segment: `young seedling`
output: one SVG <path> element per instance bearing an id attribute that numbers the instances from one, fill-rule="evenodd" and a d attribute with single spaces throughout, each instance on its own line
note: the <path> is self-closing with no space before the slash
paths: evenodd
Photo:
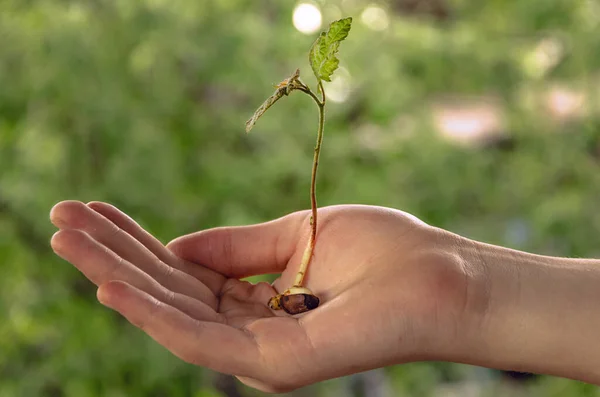
<path id="1" fill-rule="evenodd" d="M 282 309 L 292 315 L 302 313 L 314 309 L 319 306 L 320 300 L 309 289 L 303 286 L 303 281 L 313 254 L 316 241 L 317 221 L 316 178 L 323 135 L 326 97 L 323 87 L 323 81 L 330 82 L 332 73 L 338 68 L 339 62 L 336 56 L 341 42 L 347 37 L 351 27 L 352 18 L 350 17 L 332 22 L 326 32 L 322 32 L 313 44 L 309 53 L 309 61 L 317 81 L 317 93 L 320 94 L 320 98 L 305 84 L 300 79 L 300 70 L 298 69 L 289 77 L 276 86 L 276 91 L 258 108 L 254 114 L 246 123 L 246 132 L 250 131 L 258 119 L 278 100 L 296 90 L 300 91 L 310 96 L 318 107 L 319 117 L 316 145 L 314 151 L 310 190 L 311 207 L 312 213 L 310 220 L 311 229 L 309 239 L 298 270 L 293 285 L 282 293 L 271 298 L 268 303 L 269 308 L 276 310 Z"/>

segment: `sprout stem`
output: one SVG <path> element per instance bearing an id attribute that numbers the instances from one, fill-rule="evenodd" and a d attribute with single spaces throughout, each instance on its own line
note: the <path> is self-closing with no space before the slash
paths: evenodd
<path id="1" fill-rule="evenodd" d="M 311 181 L 310 193 L 312 214 L 310 223 L 311 229 L 309 240 L 305 249 L 299 269 L 296 275 L 293 287 L 301 287 L 309 264 L 311 260 L 316 241 L 317 223 L 316 181 L 319 158 L 323 138 L 324 124 L 324 110 L 326 99 L 321 80 L 319 81 L 318 86 L 322 98 L 320 101 L 313 92 L 307 87 L 300 90 L 311 96 L 317 105 L 319 110 L 319 121 L 316 146 L 315 145 Z"/>
<path id="2" fill-rule="evenodd" d="M 313 99 L 319 109 L 319 121 L 316 147 L 315 145 L 310 189 L 311 207 L 311 214 L 310 221 L 311 233 L 302 257 L 302 260 L 292 286 L 281 293 L 270 298 L 267 304 L 272 310 L 284 310 L 290 314 L 298 314 L 317 308 L 320 300 L 307 288 L 302 287 L 306 272 L 311 261 L 316 243 L 317 225 L 316 179 L 324 127 L 324 110 L 326 102 L 326 97 L 322 81 L 330 81 L 331 74 L 338 68 L 339 60 L 336 56 L 339 48 L 339 43 L 346 38 L 350 29 L 353 18 L 349 17 L 332 22 L 326 32 L 322 32 L 319 37 L 313 44 L 309 53 L 309 60 L 313 72 L 317 80 L 317 86 L 321 99 L 306 85 L 299 79 L 300 73 L 299 68 L 290 76 L 275 86 L 277 90 L 263 103 L 246 123 L 246 132 L 250 131 L 258 120 L 268 108 L 281 98 L 288 95 L 295 90 L 302 91 Z"/>

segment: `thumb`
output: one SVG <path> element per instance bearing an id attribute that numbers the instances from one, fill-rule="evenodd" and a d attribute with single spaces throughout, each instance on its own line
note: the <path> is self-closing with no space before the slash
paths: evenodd
<path id="1" fill-rule="evenodd" d="M 300 238 L 303 223 L 308 219 L 309 211 L 302 211 L 293 213 L 269 222 L 249 226 L 231 227 L 222 227 L 201 231 L 180 237 L 167 244 L 167 248 L 180 258 L 206 267 L 231 278 L 241 278 L 256 275 L 271 273 L 281 273 L 296 250 Z"/>

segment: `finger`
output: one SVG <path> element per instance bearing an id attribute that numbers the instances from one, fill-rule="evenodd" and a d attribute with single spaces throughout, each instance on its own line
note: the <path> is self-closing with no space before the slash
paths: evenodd
<path id="1" fill-rule="evenodd" d="M 178 238 L 167 244 L 167 247 L 180 257 L 191 262 L 203 265 L 228 277 L 241 278 L 254 275 L 283 272 L 289 260 L 296 250 L 301 232 L 301 227 L 308 218 L 308 211 L 294 213 L 270 222 L 250 226 L 234 227 L 223 227 L 202 231 Z"/>
<path id="2" fill-rule="evenodd" d="M 220 297 L 219 312 L 228 319 L 228 324 L 240 328 L 244 327 L 251 319 L 271 317 L 281 313 L 273 312 L 267 305 L 268 300 L 277 293 L 273 289 L 267 282 L 255 284 L 231 278 L 225 283 Z"/>
<path id="3" fill-rule="evenodd" d="M 253 378 L 238 376 L 238 380 L 245 385 L 254 389 L 256 389 L 264 393 L 274 394 L 277 393 L 285 393 L 291 391 L 291 389 L 285 388 L 279 388 Z"/>
<path id="4" fill-rule="evenodd" d="M 113 280 L 123 280 L 147 292 L 157 299 L 174 306 L 195 318 L 210 321 L 222 321 L 222 317 L 218 314 L 207 304 L 183 294 L 172 292 L 164 287 L 151 277 L 90 237 L 82 230 L 60 230 L 52 237 L 51 244 L 53 249 L 59 256 L 73 264 L 91 281 L 97 285 Z"/>
<path id="5" fill-rule="evenodd" d="M 203 283 L 216 295 L 225 281 L 225 277 L 218 273 L 204 267 L 187 262 L 176 256 L 173 252 L 168 249 L 157 239 L 145 230 L 136 222 L 130 217 L 112 205 L 100 202 L 89 202 L 87 206 L 102 215 L 142 244 L 151 252 L 164 262 L 190 275 Z"/>
<path id="6" fill-rule="evenodd" d="M 55 205 L 51 212 L 51 220 L 58 227 L 64 229 L 79 229 L 84 231 L 96 240 L 106 246 L 112 251 L 133 265 L 138 267 L 168 289 L 201 300 L 216 309 L 217 305 L 215 294 L 205 285 L 181 271 L 169 266 L 158 258 L 140 242 L 99 213 L 89 208 L 84 204 L 78 201 L 65 201 Z"/>
<path id="7" fill-rule="evenodd" d="M 94 201 L 86 204 L 89 208 L 100 214 L 137 240 L 163 262 L 168 263 L 177 259 L 161 242 L 145 230 L 135 221 L 130 217 L 112 205 L 107 203 Z"/>
<path id="8" fill-rule="evenodd" d="M 119 312 L 134 325 L 140 328 L 158 342 L 184 361 L 209 368 L 224 373 L 246 376 L 251 376 L 260 371 L 261 363 L 261 357 L 259 349 L 251 335 L 241 330 L 219 323 L 200 321 L 191 318 L 175 308 L 156 299 L 144 292 L 126 283 L 115 281 L 102 285 L 98 290 L 98 298 L 101 303 Z"/>

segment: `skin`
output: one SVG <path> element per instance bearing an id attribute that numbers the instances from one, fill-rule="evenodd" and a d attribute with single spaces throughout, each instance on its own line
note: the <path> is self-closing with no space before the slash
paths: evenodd
<path id="1" fill-rule="evenodd" d="M 67 201 L 57 204 L 51 211 L 51 221 L 60 229 L 50 240 L 55 252 L 75 266 L 98 287 L 98 301 L 115 310 L 177 356 L 190 363 L 237 376 L 245 384 L 266 392 L 284 392 L 323 380 L 388 365 L 425 360 L 452 361 L 497 368 L 551 374 L 600 384 L 600 348 L 596 342 L 600 321 L 597 310 L 600 299 L 600 261 L 542 257 L 476 242 L 428 225 L 407 213 L 383 207 L 348 205 L 321 208 L 316 249 L 304 282 L 323 302 L 316 310 L 294 316 L 267 308 L 266 301 L 292 284 L 309 236 L 310 211 L 296 212 L 265 224 L 211 229 L 178 238 L 165 246 L 123 213 L 107 203 Z M 252 284 L 238 279 L 265 273 L 282 273 L 272 285 L 265 283 Z"/>

